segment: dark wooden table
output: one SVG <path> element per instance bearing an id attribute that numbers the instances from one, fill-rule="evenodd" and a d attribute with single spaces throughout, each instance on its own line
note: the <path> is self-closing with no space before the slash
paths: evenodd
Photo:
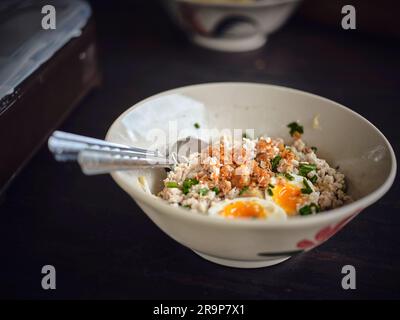
<path id="1" fill-rule="evenodd" d="M 40 151 L 0 198 L 0 236 L 1 252 L 0 275 L 0 297 L 16 298 L 242 298 L 263 299 L 400 298 L 400 186 L 398 179 L 389 193 L 377 203 L 367 209 L 334 238 L 312 251 L 270 268 L 246 270 L 228 268 L 209 263 L 169 238 L 153 224 L 130 198 L 107 176 L 85 177 L 75 164 L 58 164 L 52 158 L 44 145 Z M 133 8 L 99 5 L 95 9 L 104 78 L 104 85 L 84 100 L 62 126 L 64 130 L 103 138 L 111 122 L 127 108 L 150 95 L 172 88 L 190 84 L 219 81 L 247 81 L 277 84 L 296 88 L 318 94 L 342 103 L 363 115 L 381 129 L 399 154 L 400 46 L 394 40 L 374 38 L 339 29 L 326 29 L 295 18 L 270 38 L 266 47 L 253 53 L 227 54 L 208 51 L 191 45 L 176 30 L 156 5 L 146 5 L 142 3 Z M 57 272 L 57 290 L 41 290 L 41 267 L 47 264 L 55 265 Z M 346 291 L 341 288 L 341 267 L 347 264 L 355 266 L 357 273 L 357 289 Z"/>

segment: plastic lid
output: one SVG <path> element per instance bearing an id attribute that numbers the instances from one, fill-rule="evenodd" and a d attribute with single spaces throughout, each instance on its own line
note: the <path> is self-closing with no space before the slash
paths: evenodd
<path id="1" fill-rule="evenodd" d="M 56 29 L 50 29 L 46 30 L 42 28 L 42 20 L 45 15 L 41 13 L 43 6 L 47 5 L 50 1 L 32 0 L 8 0 L 0 2 L 0 37 L 1 41 L 0 52 L 0 99 L 7 95 L 12 93 L 17 86 L 40 66 L 53 56 L 57 51 L 73 38 L 81 35 L 81 31 L 86 24 L 91 14 L 91 8 L 86 2 L 79 0 L 54 0 L 50 2 L 55 8 L 56 12 Z"/>

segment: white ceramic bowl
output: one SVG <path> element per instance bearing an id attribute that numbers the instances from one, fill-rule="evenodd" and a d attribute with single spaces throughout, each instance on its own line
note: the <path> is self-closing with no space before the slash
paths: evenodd
<path id="1" fill-rule="evenodd" d="M 273 222 L 241 219 L 225 220 L 191 212 L 184 208 L 172 207 L 162 200 L 144 192 L 138 181 L 138 177 L 143 175 L 147 178 L 151 191 L 156 192 L 160 190 L 165 171 L 157 169 L 138 170 L 127 172 L 114 172 L 111 177 L 129 194 L 156 225 L 175 240 L 191 249 L 204 258 L 223 265 L 246 268 L 269 266 L 280 262 L 299 252 L 306 251 L 322 243 L 338 231 L 361 211 L 382 197 L 392 185 L 396 171 L 396 160 L 392 147 L 380 131 L 362 116 L 335 102 L 315 95 L 288 88 L 262 84 L 240 83 L 214 83 L 189 86 L 168 91 L 139 102 L 120 116 L 113 124 L 107 133 L 107 140 L 148 146 L 149 142 L 142 139 L 133 142 L 132 128 L 144 120 L 139 118 L 144 109 L 153 102 L 169 105 L 168 99 L 174 94 L 191 98 L 204 104 L 207 115 L 208 126 L 220 128 L 254 128 L 257 134 L 266 133 L 271 136 L 289 138 L 287 124 L 293 121 L 299 121 L 305 128 L 304 140 L 311 145 L 318 147 L 318 155 L 328 160 L 332 166 L 338 165 L 347 178 L 348 193 L 356 200 L 350 204 L 312 216 L 299 216 L 280 222 Z M 164 107 L 154 118 L 160 117 L 164 120 L 173 117 L 169 109 Z M 320 129 L 314 129 L 312 125 L 315 115 L 319 115 Z"/>
<path id="2" fill-rule="evenodd" d="M 247 51 L 256 49 L 264 45 L 269 34 L 275 31 L 283 25 L 295 9 L 301 0 L 264 0 L 241 2 L 215 1 L 187 0 L 164 0 L 163 3 L 173 20 L 188 36 L 192 41 L 199 45 L 212 49 L 224 51 Z"/>

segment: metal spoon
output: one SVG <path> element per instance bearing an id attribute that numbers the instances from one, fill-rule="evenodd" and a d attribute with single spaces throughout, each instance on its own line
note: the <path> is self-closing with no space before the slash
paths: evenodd
<path id="1" fill-rule="evenodd" d="M 128 153 L 141 154 L 145 155 L 162 156 L 158 150 L 149 150 L 137 147 L 132 147 L 103 140 L 84 136 L 61 131 L 54 131 L 48 140 L 48 145 L 49 149 L 55 156 L 58 161 L 67 161 L 76 160 L 79 152 L 86 149 L 112 151 L 125 151 Z"/>
<path id="2" fill-rule="evenodd" d="M 49 150 L 54 154 L 56 161 L 78 161 L 84 174 L 91 175 L 109 173 L 113 171 L 130 170 L 137 168 L 156 167 L 170 168 L 174 165 L 185 160 L 192 152 L 198 152 L 208 145 L 203 141 L 193 137 L 189 137 L 179 140 L 173 144 L 171 148 L 166 148 L 165 156 L 157 150 L 150 150 L 113 143 L 106 141 L 64 132 L 59 131 L 55 131 L 48 141 Z"/>

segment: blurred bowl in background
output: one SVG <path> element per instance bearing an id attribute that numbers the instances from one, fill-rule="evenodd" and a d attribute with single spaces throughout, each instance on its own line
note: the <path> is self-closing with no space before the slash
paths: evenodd
<path id="1" fill-rule="evenodd" d="M 194 43 L 207 48 L 217 50 L 235 52 L 255 50 L 261 47 L 266 43 L 268 35 L 281 27 L 287 20 L 293 12 L 301 0 L 162 0 L 163 4 L 174 21 L 188 36 Z"/>

